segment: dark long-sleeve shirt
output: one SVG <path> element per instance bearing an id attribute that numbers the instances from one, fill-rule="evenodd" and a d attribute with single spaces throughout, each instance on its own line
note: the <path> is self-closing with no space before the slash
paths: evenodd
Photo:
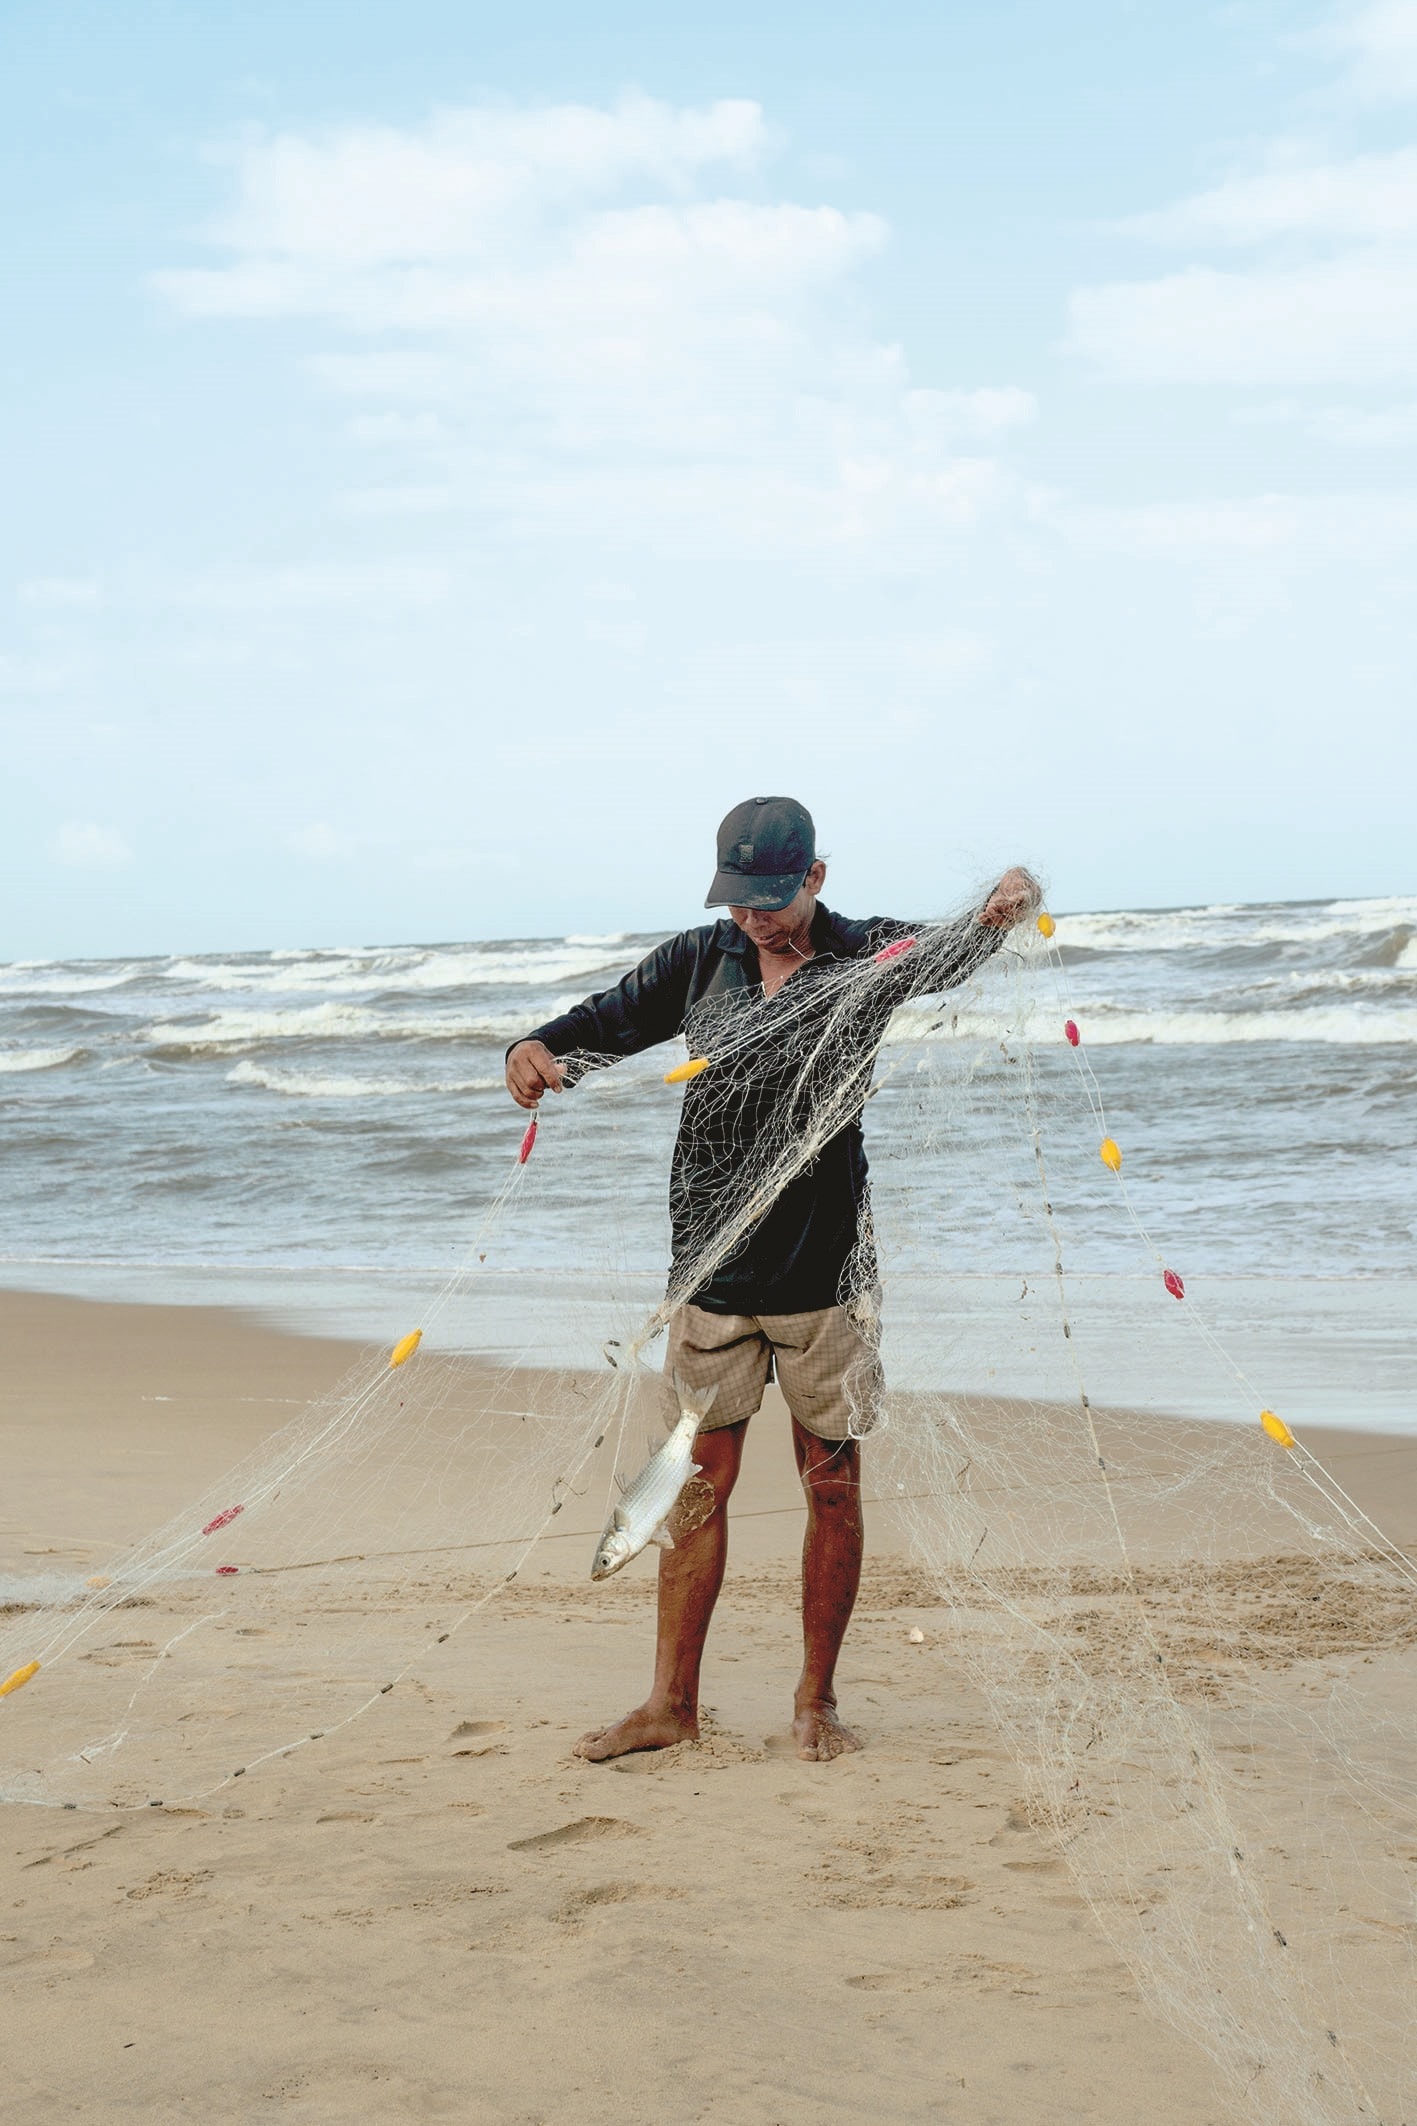
<path id="1" fill-rule="evenodd" d="M 687 1086 L 670 1176 L 674 1258 L 669 1291 L 710 1311 L 749 1314 L 796 1313 L 836 1305 L 850 1284 L 871 1280 L 867 1163 L 860 1120 L 872 1067 L 895 1005 L 914 995 L 934 993 L 966 978 L 998 947 L 1003 933 L 978 921 L 914 927 L 889 918 L 848 919 L 818 906 L 811 928 L 813 953 L 770 1000 L 765 1000 L 756 948 L 730 918 L 679 934 L 660 945 L 621 981 L 526 1036 L 586 1068 L 632 1055 L 686 1032 L 693 1051 L 720 1059 Z M 844 968 L 909 935 L 919 941 L 847 993 L 842 988 Z M 751 1193 L 757 1154 L 789 1176 L 763 1204 Z M 785 1151 L 818 1126 L 826 1097 L 829 1131 L 799 1171 Z M 735 1235 L 725 1250 L 717 1236 Z"/>

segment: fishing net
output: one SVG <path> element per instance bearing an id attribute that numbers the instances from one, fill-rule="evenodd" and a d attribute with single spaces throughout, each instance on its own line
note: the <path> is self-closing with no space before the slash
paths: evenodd
<path id="1" fill-rule="evenodd" d="M 545 1537 L 582 1528 L 586 1570 L 617 1474 L 632 1475 L 671 1404 L 658 1369 L 672 1312 L 742 1247 L 843 1132 L 863 1118 L 873 1150 L 873 1192 L 841 1296 L 882 1343 L 888 1391 L 864 1458 L 867 1490 L 887 1502 L 953 1627 L 942 1692 L 962 1668 L 982 1692 L 1025 1779 L 1030 1820 L 1062 1853 L 1103 1929 L 1154 2004 L 1228 2072 L 1243 2114 L 1279 2126 L 1409 2118 L 1417 2065 L 1417 1721 L 1412 1714 L 1417 1575 L 1238 1369 L 1135 1212 L 1131 1168 L 1145 1168 L 1144 1138 L 1117 1149 L 1051 943 L 1030 926 L 994 943 L 966 918 L 884 935 L 879 953 L 699 1007 L 685 1029 L 694 1075 L 666 1091 L 667 1049 L 617 1062 L 583 1053 L 520 1147 L 509 1115 L 508 1166 L 458 1273 L 421 1313 L 421 1340 L 378 1350 L 190 1510 L 91 1578 L 3 1617 L 0 1792 L 13 1801 L 112 1809 L 205 1797 L 352 1721 L 382 1694 L 428 1678 Z M 598 1244 L 560 1258 L 590 1172 L 618 1177 L 598 1212 Z M 1119 1230 L 1131 1237 L 1136 1278 L 1089 1277 L 1089 1250 Z M 544 1235 L 545 1271 L 509 1278 L 499 1267 L 509 1231 Z M 970 1236 L 984 1214 L 1012 1278 L 975 1277 Z M 1136 1408 L 1116 1388 L 1141 1353 L 1160 1408 Z M 1223 1394 L 1238 1424 L 1185 1417 Z"/>

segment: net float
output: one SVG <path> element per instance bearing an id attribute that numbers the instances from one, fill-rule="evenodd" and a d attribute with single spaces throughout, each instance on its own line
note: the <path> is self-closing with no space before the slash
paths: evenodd
<path id="1" fill-rule="evenodd" d="M 1163 1271 L 1163 1282 L 1166 1290 L 1178 1301 L 1183 1300 L 1185 1296 L 1185 1290 L 1183 1281 L 1179 1274 L 1168 1268 Z"/>
<path id="2" fill-rule="evenodd" d="M 1280 1445 L 1286 1449 L 1292 1449 L 1296 1444 L 1296 1439 L 1289 1427 L 1277 1414 L 1270 1410 L 1262 1410 L 1259 1421 L 1263 1430 Z"/>
<path id="3" fill-rule="evenodd" d="M 391 1369 L 400 1367 L 411 1357 L 420 1344 L 423 1332 L 421 1328 L 416 1328 L 401 1339 L 392 1350 L 389 1363 Z"/>
<path id="4" fill-rule="evenodd" d="M 0 1698 L 22 1688 L 39 1670 L 41 1664 L 37 1659 L 12 1672 L 8 1678 L 0 1684 Z"/>
<path id="5" fill-rule="evenodd" d="M 522 1138 L 518 1154 L 518 1163 L 524 1165 L 529 1158 L 537 1137 L 538 1121 L 534 1115 Z"/>
<path id="6" fill-rule="evenodd" d="M 873 964 L 883 964 L 909 951 L 918 941 L 913 935 L 891 942 L 873 955 Z"/>
<path id="7" fill-rule="evenodd" d="M 1105 1165 L 1114 1172 L 1120 1172 L 1122 1164 L 1122 1153 L 1116 1142 L 1110 1136 L 1103 1139 L 1099 1149 L 1099 1155 Z"/>
<path id="8" fill-rule="evenodd" d="M 201 1531 L 204 1536 L 214 1533 L 233 1522 L 245 1509 L 243 1504 L 236 1504 L 217 1514 Z"/>
<path id="9" fill-rule="evenodd" d="M 1036 928 L 1045 939 L 1050 939 L 1054 936 L 1056 929 L 1056 924 L 1052 916 L 1046 910 L 1040 912 L 1036 919 Z"/>
<path id="10" fill-rule="evenodd" d="M 1079 1046 L 1080 1040 L 1080 1033 L 1075 1020 L 1069 1019 L 1065 1021 L 1064 1032 L 1068 1043 L 1075 1048 Z"/>
<path id="11" fill-rule="evenodd" d="M 695 1078 L 708 1068 L 710 1059 L 706 1057 L 689 1059 L 665 1074 L 663 1083 L 671 1085 L 687 1082 Z"/>

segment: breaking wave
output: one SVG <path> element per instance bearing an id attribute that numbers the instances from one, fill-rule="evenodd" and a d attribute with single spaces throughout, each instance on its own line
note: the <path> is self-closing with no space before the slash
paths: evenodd
<path id="1" fill-rule="evenodd" d="M 82 1057 L 85 1051 L 78 1047 L 62 1048 L 40 1048 L 0 1053 L 0 1073 L 14 1074 L 44 1071 L 59 1068 Z"/>
<path id="2" fill-rule="evenodd" d="M 503 1081 L 500 1075 L 457 1080 L 423 1080 L 409 1078 L 326 1075 L 267 1068 L 247 1060 L 238 1063 L 225 1075 L 228 1084 L 251 1086 L 289 1096 L 317 1099 L 348 1099 L 450 1094 L 501 1090 Z"/>
<path id="3" fill-rule="evenodd" d="M 1230 1044 L 1313 1043 L 1336 1046 L 1405 1045 L 1417 1044 L 1417 1010 L 1331 1006 L 1301 1009 L 1221 1012 L 1129 1011 L 1095 1003 L 1086 1015 L 1082 1037 L 1091 1046 L 1149 1045 L 1181 1047 Z M 918 1009 L 900 1013 L 889 1037 L 894 1041 L 986 1037 L 991 1027 L 981 1015 L 959 1012 L 944 1018 Z M 1027 1030 L 1036 1037 L 1039 1029 L 1035 1021 Z"/>

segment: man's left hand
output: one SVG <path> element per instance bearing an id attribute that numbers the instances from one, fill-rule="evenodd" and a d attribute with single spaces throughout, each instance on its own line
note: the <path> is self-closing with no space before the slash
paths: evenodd
<path id="1" fill-rule="evenodd" d="M 989 926 L 1004 929 L 1013 927 L 1041 905 L 1042 893 L 1038 883 L 1026 869 L 1015 867 L 1007 872 L 996 885 L 980 913 L 979 920 Z"/>

